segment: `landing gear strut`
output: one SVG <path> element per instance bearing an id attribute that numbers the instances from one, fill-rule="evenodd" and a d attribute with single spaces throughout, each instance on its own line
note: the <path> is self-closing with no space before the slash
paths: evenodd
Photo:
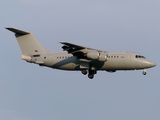
<path id="1" fill-rule="evenodd" d="M 145 75 L 147 74 L 146 70 L 143 70 L 142 74 Z"/>

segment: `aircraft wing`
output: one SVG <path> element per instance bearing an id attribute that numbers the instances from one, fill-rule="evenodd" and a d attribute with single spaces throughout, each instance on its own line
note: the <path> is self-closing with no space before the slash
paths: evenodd
<path id="1" fill-rule="evenodd" d="M 63 50 L 68 52 L 69 53 L 73 54 L 75 56 L 86 56 L 84 55 L 90 51 L 94 51 L 103 52 L 101 50 L 97 50 L 95 49 L 82 46 L 70 43 L 66 42 L 59 42 L 64 45 L 62 47 Z"/>

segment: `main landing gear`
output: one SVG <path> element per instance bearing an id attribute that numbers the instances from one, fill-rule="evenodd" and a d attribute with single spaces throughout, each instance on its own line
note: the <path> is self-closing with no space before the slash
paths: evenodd
<path id="1" fill-rule="evenodd" d="M 82 74 L 86 75 L 88 72 L 88 78 L 93 79 L 95 74 L 98 72 L 94 70 L 82 70 L 82 72 L 81 70 Z"/>
<path id="2" fill-rule="evenodd" d="M 82 74 L 86 75 L 87 74 L 87 70 L 82 70 L 82 72 L 81 70 Z"/>
<path id="3" fill-rule="evenodd" d="M 89 70 L 88 78 L 93 79 L 95 74 L 98 72 L 94 70 Z"/>

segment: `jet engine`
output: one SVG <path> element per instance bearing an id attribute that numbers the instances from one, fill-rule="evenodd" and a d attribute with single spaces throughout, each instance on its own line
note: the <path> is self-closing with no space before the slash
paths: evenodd
<path id="1" fill-rule="evenodd" d="M 94 60 L 102 61 L 103 62 L 107 61 L 107 57 L 106 53 L 95 51 L 92 51 L 88 52 L 86 56 L 87 56 L 87 58 Z"/>

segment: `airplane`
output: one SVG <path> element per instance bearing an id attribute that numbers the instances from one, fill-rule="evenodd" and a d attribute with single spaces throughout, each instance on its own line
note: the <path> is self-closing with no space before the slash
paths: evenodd
<path id="1" fill-rule="evenodd" d="M 62 46 L 63 52 L 52 52 L 48 50 L 47 50 L 43 47 L 32 33 L 20 30 L 13 28 L 5 28 L 8 30 L 14 33 L 17 40 L 22 53 L 21 58 L 26 61 L 30 63 L 34 63 L 43 66 L 49 67 L 55 69 L 63 70 L 76 71 L 81 71 L 83 75 L 87 75 L 88 73 L 88 78 L 93 79 L 95 74 L 99 71 L 105 71 L 110 72 L 112 73 L 117 71 L 118 70 L 125 70 L 123 71 L 130 70 L 139 70 L 143 69 L 143 75 L 146 75 L 146 69 L 149 68 L 156 66 L 157 65 L 153 62 L 148 60 L 142 55 L 138 53 L 134 52 L 111 52 L 103 51 L 78 45 L 66 42 L 59 42 L 64 45 Z"/>

